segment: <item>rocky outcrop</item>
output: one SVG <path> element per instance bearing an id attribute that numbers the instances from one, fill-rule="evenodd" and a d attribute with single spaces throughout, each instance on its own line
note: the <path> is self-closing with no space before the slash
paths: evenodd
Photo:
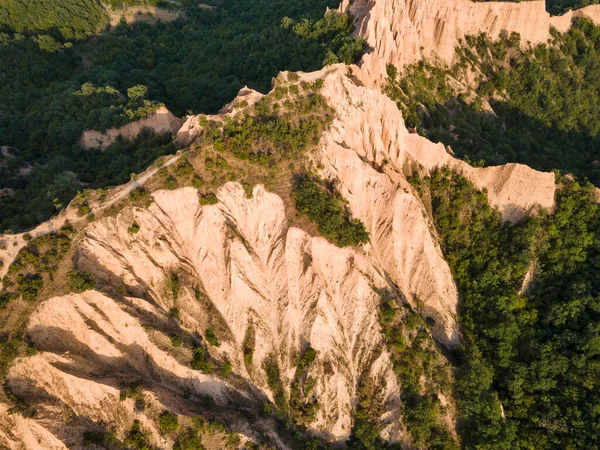
<path id="1" fill-rule="evenodd" d="M 377 90 L 358 86 L 346 72 L 347 68 L 339 66 L 310 76 L 314 78 L 322 76 L 325 81 L 322 93 L 337 113 L 337 118 L 322 138 L 317 159 L 325 176 L 335 182 L 342 195 L 347 199 L 354 215 L 362 220 L 371 236 L 371 252 L 381 268 L 399 288 L 409 303 L 423 315 L 435 318 L 434 335 L 449 346 L 457 342 L 459 338 L 456 320 L 458 294 L 449 268 L 443 258 L 426 211 L 405 178 L 415 172 L 426 175 L 436 168 L 448 167 L 464 175 L 479 189 L 487 191 L 489 203 L 500 212 L 504 220 L 515 222 L 539 208 L 552 209 L 554 202 L 555 185 L 553 174 L 539 172 L 520 164 L 481 168 L 475 168 L 451 156 L 441 144 L 435 144 L 420 136 L 409 133 L 404 124 L 401 113 L 393 102 Z"/>
<path id="2" fill-rule="evenodd" d="M 370 85 L 379 85 L 386 79 L 386 65 L 392 63 L 399 69 L 425 58 L 439 59 L 445 63 L 451 63 L 455 54 L 455 49 L 466 35 L 488 34 L 492 39 L 496 39 L 503 33 L 516 32 L 520 34 L 523 45 L 545 43 L 550 37 L 550 27 L 554 26 L 565 32 L 569 28 L 573 17 L 587 17 L 600 23 L 600 16 L 596 6 L 588 7 L 574 13 L 570 12 L 561 17 L 551 18 L 545 8 L 545 1 L 541 0 L 518 2 L 473 2 L 468 0 L 343 0 L 340 11 L 350 12 L 355 19 L 356 33 L 366 40 L 369 50 L 363 57 L 360 65 L 363 70 L 362 79 Z"/>
<path id="3" fill-rule="evenodd" d="M 251 199 L 247 198 L 241 184 L 229 183 L 218 190 L 219 204 L 202 207 L 193 188 L 155 192 L 153 204 L 147 209 L 126 210 L 114 218 L 103 219 L 86 230 L 81 246 L 82 255 L 78 264 L 105 280 L 121 279 L 128 291 L 143 293 L 154 300 L 158 309 L 165 313 L 175 306 L 179 311 L 182 326 L 188 330 L 202 333 L 209 326 L 219 330 L 222 343 L 217 351 L 233 363 L 234 371 L 252 380 L 267 395 L 271 396 L 262 367 L 265 360 L 275 358 L 281 370 L 284 385 L 289 386 L 294 375 L 297 355 L 310 345 L 318 352 L 317 362 L 311 367 L 311 375 L 317 379 L 316 393 L 321 407 L 312 429 L 334 439 L 343 440 L 350 434 L 353 403 L 358 379 L 365 370 L 373 370 L 372 378 L 385 380 L 388 414 L 396 414 L 394 422 L 397 427 L 399 392 L 387 353 L 381 351 L 381 334 L 378 321 L 379 295 L 374 291 L 390 286 L 362 251 L 338 248 L 321 238 L 310 237 L 300 229 L 288 227 L 283 201 L 260 186 L 255 187 Z M 171 273 L 177 273 L 184 286 L 176 299 L 168 295 L 167 280 Z M 246 367 L 243 359 L 245 342 L 252 333 L 254 350 L 252 368 Z M 142 227 L 136 235 L 127 231 L 133 220 Z M 326 374 L 323 367 L 327 360 L 333 371 Z M 392 437 L 399 431 L 391 427 L 388 432 Z M 199 289 L 202 302 L 193 289 Z"/>
<path id="4" fill-rule="evenodd" d="M 309 158 L 348 202 L 352 215 L 362 221 L 370 235 L 370 244 L 345 250 L 289 224 L 283 200 L 258 184 L 249 198 L 241 184 L 230 182 L 217 189 L 217 204 L 202 205 L 194 188 L 153 192 L 153 202 L 146 208 L 130 208 L 87 225 L 77 240 L 77 267 L 91 272 L 112 296 L 94 291 L 52 298 L 37 308 L 27 328 L 39 354 L 18 360 L 9 368 L 8 385 L 15 394 L 38 405 L 39 417 L 30 426 L 76 448 L 85 425 L 109 423 L 121 438 L 134 418 L 142 420 L 158 447 L 167 445 L 157 431 L 150 413 L 167 407 L 192 416 L 199 401 L 207 394 L 215 400 L 217 409 L 261 402 L 266 397 L 273 399 L 264 368 L 265 361 L 276 361 L 286 391 L 294 382 L 297 356 L 310 345 L 318 354 L 309 371 L 320 406 L 315 420 L 308 426 L 313 432 L 336 442 L 346 440 L 351 430 L 358 380 L 365 374 L 380 383 L 385 407 L 380 418 L 386 426 L 383 436 L 395 442 L 402 436 L 400 389 L 384 344 L 378 318 L 381 292 L 400 298 L 427 319 L 437 340 L 449 348 L 461 341 L 457 318 L 458 293 L 426 208 L 406 178 L 416 172 L 424 176 L 441 166 L 460 172 L 487 195 L 490 203 L 508 221 L 517 221 L 541 208 L 552 209 L 555 189 L 553 174 L 539 172 L 518 164 L 478 169 L 452 157 L 443 146 L 408 132 L 397 105 L 378 90 L 357 84 L 357 69 L 339 65 L 299 77 L 305 83 L 323 79 L 321 94 L 335 111 L 335 119 Z M 222 345 L 209 348 L 216 361 L 231 361 L 236 381 L 190 369 L 189 341 L 184 356 L 170 350 L 168 337 L 173 331 L 190 336 L 204 335 L 208 327 L 216 329 Z M 119 401 L 121 386 L 141 381 L 150 412 L 136 412 L 134 400 Z M 248 89 L 222 113 L 232 114 L 261 97 Z M 189 118 L 184 140 L 192 142 L 202 128 L 205 118 Z M 55 417 L 77 417 L 65 428 Z M 251 364 L 243 357 L 249 345 L 254 350 Z M 139 225 L 139 232 L 129 232 L 133 221 Z"/>
<path id="5" fill-rule="evenodd" d="M 67 446 L 45 428 L 35 421 L 24 417 L 17 413 L 11 413 L 5 404 L 0 403 L 0 447 L 9 450 L 20 450 L 24 449 L 31 450 L 66 450 Z"/>
<path id="6" fill-rule="evenodd" d="M 85 130 L 79 141 L 79 145 L 85 149 L 100 148 L 104 148 L 112 144 L 118 136 L 122 136 L 125 140 L 132 140 L 140 134 L 142 130 L 147 129 L 153 130 L 156 134 L 166 133 L 170 133 L 176 136 L 184 121 L 174 116 L 166 107 L 161 106 L 146 118 L 129 123 L 119 128 L 114 129 L 110 129 L 104 132 L 100 132 L 95 130 Z"/>

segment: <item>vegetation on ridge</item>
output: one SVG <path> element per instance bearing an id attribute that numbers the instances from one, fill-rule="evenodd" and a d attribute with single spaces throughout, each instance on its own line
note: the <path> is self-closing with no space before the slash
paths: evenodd
<path id="1" fill-rule="evenodd" d="M 146 114 L 157 106 L 143 100 L 131 106 L 127 94 L 132 87 L 147 88 L 147 97 L 163 103 L 177 115 L 182 116 L 189 112 L 215 112 L 234 97 L 240 88 L 246 84 L 263 92 L 270 90 L 271 79 L 281 70 L 315 70 L 330 62 L 353 60 L 362 50 L 362 41 L 349 37 L 351 26 L 349 19 L 332 12 L 323 18 L 326 7 L 336 8 L 337 0 L 305 0 L 301 2 L 250 0 L 226 0 L 214 8 L 203 8 L 196 2 L 186 2 L 184 15 L 174 22 L 151 25 L 145 23 L 121 24 L 90 39 L 42 30 L 26 32 L 6 28 L 0 35 L 0 81 L 0 146 L 13 146 L 12 156 L 0 155 L 1 188 L 11 188 L 15 194 L 0 198 L 0 230 L 21 230 L 32 226 L 52 216 L 85 186 L 95 188 L 119 184 L 128 180 L 131 172 L 139 172 L 160 155 L 174 152 L 174 147 L 163 137 L 144 135 L 133 143 L 118 142 L 104 151 L 84 151 L 76 145 L 85 127 L 103 129 Z M 283 18 L 288 18 L 285 24 L 297 23 L 311 32 L 300 32 L 298 26 L 283 26 Z"/>
<path id="2" fill-rule="evenodd" d="M 570 31 L 564 34 L 554 32 L 552 43 L 521 50 L 519 34 L 514 33 L 492 43 L 486 36 L 468 37 L 458 52 L 458 62 L 450 69 L 436 67 L 425 62 L 410 67 L 401 78 L 391 65 L 388 70 L 389 82 L 385 92 L 402 107 L 408 125 L 431 140 L 449 145 L 458 157 L 491 165 L 518 162 L 545 171 L 556 169 L 587 177 L 596 185 L 600 185 L 600 165 L 597 154 L 600 147 L 600 79 L 597 75 L 600 62 L 600 28 L 585 19 L 576 19 Z M 455 81 L 475 77 L 476 87 L 473 91 Z M 488 101 L 493 109 L 493 113 L 483 107 Z"/>

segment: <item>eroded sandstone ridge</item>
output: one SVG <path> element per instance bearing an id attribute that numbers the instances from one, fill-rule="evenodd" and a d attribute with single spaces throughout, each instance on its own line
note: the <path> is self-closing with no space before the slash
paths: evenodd
<path id="1" fill-rule="evenodd" d="M 431 322 L 433 336 L 449 349 L 460 341 L 457 317 L 458 293 L 426 208 L 407 180 L 414 172 L 426 175 L 439 166 L 459 171 L 487 194 L 490 202 L 509 221 L 516 221 L 540 208 L 553 208 L 554 176 L 517 164 L 476 169 L 453 157 L 440 145 L 407 131 L 398 107 L 378 90 L 356 84 L 356 70 L 339 65 L 299 77 L 308 84 L 323 79 L 320 92 L 335 111 L 335 119 L 309 158 L 322 177 L 329 179 L 348 202 L 353 216 L 361 220 L 370 234 L 370 244 L 345 250 L 290 224 L 282 198 L 257 184 L 249 197 L 240 183 L 230 182 L 217 189 L 217 204 L 203 206 L 194 187 L 154 192 L 148 208 L 129 208 L 85 226 L 77 242 L 75 265 L 93 274 L 108 293 L 92 291 L 51 298 L 37 307 L 26 329 L 39 353 L 18 360 L 11 366 L 7 380 L 11 392 L 37 406 L 36 420 L 7 419 L 0 423 L 0 442 L 10 447 L 16 442 L 29 442 L 33 433 L 50 448 L 80 444 L 82 421 L 75 420 L 67 427 L 56 416 L 82 416 L 92 423 L 109 423 L 120 437 L 124 436 L 134 417 L 141 421 L 159 447 L 169 441 L 155 429 L 156 414 L 164 408 L 192 416 L 205 396 L 213 398 L 216 414 L 222 414 L 250 439 L 259 427 L 277 438 L 267 420 L 249 425 L 238 412 L 246 406 L 274 398 L 263 367 L 270 361 L 277 362 L 285 392 L 291 392 L 298 356 L 310 346 L 318 354 L 307 373 L 315 379 L 314 391 L 320 406 L 308 429 L 332 441 L 342 442 L 350 435 L 359 380 L 365 374 L 381 383 L 383 436 L 393 441 L 401 440 L 403 429 L 399 389 L 383 339 L 378 316 L 382 293 L 398 298 Z M 215 361 L 230 361 L 235 376 L 208 375 L 188 367 L 190 355 L 169 351 L 169 335 L 180 328 L 191 335 L 202 335 L 208 327 L 218 330 L 222 344 L 209 350 Z M 121 399 L 123 387 L 141 382 L 147 409 L 138 411 L 134 399 Z M 198 118 L 189 118 L 184 138 L 191 143 L 202 126 Z M 243 91 L 241 98 L 260 98 L 252 91 Z M 234 115 L 239 109 L 232 106 L 222 113 Z M 252 346 L 252 364 L 244 358 Z M 132 222 L 138 224 L 139 232 L 130 232 Z"/>
<path id="2" fill-rule="evenodd" d="M 386 79 L 386 64 L 393 64 L 399 69 L 423 59 L 438 59 L 448 64 L 452 62 L 456 48 L 465 36 L 486 33 L 494 40 L 504 33 L 518 32 L 524 45 L 544 43 L 550 39 L 550 30 L 552 26 L 564 32 L 568 29 L 574 17 L 586 17 L 600 24 L 600 10 L 596 4 L 558 17 L 550 17 L 543 0 L 518 2 L 474 2 L 467 0 L 343 0 L 339 10 L 352 14 L 357 28 L 356 33 L 365 39 L 369 49 L 361 61 L 362 79 L 373 85 L 379 85 Z"/>
<path id="3" fill-rule="evenodd" d="M 85 149 L 100 148 L 104 148 L 110 145 L 120 136 L 127 140 L 133 140 L 145 129 L 149 129 L 158 134 L 165 133 L 169 133 L 176 135 L 181 126 L 183 121 L 175 116 L 164 106 L 160 106 L 151 114 L 147 117 L 143 119 L 129 123 L 119 128 L 110 129 L 103 132 L 92 130 L 85 130 L 79 141 L 79 145 Z"/>

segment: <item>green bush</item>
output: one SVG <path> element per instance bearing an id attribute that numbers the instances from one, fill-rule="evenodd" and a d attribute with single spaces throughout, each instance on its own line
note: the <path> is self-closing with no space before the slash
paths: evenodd
<path id="1" fill-rule="evenodd" d="M 174 446 L 172 450 L 204 450 L 205 447 L 202 445 L 202 441 L 195 429 L 188 427 L 184 431 L 180 433 Z"/>
<path id="2" fill-rule="evenodd" d="M 160 414 L 158 423 L 159 429 L 160 434 L 165 435 L 173 434 L 177 431 L 179 427 L 178 416 L 170 411 L 164 411 Z"/>
<path id="3" fill-rule="evenodd" d="M 139 188 L 132 189 L 129 194 L 129 199 L 133 202 L 138 202 L 147 198 L 149 194 L 148 193 L 143 187 L 137 187 Z"/>
<path id="4" fill-rule="evenodd" d="M 91 290 L 95 288 L 95 282 L 91 274 L 87 272 L 78 270 L 73 270 L 68 273 L 69 278 L 70 286 L 73 291 L 77 293 L 81 293 L 87 290 Z"/>
<path id="5" fill-rule="evenodd" d="M 151 450 L 152 448 L 150 442 L 148 438 L 142 429 L 140 421 L 136 419 L 133 423 L 132 427 L 127 434 L 125 441 L 126 445 L 133 449 L 138 450 Z"/>
<path id="6" fill-rule="evenodd" d="M 212 345 L 217 347 L 220 346 L 220 342 L 214 331 L 215 330 L 211 327 L 210 327 L 206 329 L 205 336 L 207 341 Z"/>
<path id="7" fill-rule="evenodd" d="M 211 205 L 216 204 L 218 203 L 218 199 L 216 195 L 214 193 L 210 192 L 211 193 L 203 194 L 199 195 L 199 203 L 202 205 Z"/>
<path id="8" fill-rule="evenodd" d="M 298 212 L 306 216 L 317 224 L 320 233 L 337 245 L 342 246 L 360 245 L 369 242 L 369 235 L 360 221 L 351 219 L 350 214 L 341 196 L 335 195 L 323 187 L 319 181 L 315 181 L 306 175 L 298 175 L 295 180 L 293 195 Z"/>
<path id="9" fill-rule="evenodd" d="M 44 281 L 42 277 L 38 274 L 28 274 L 26 275 L 20 275 L 18 279 L 18 285 L 17 292 L 21 295 L 23 299 L 28 301 L 32 301 L 36 299 L 38 294 L 44 286 Z"/>
<path id="10" fill-rule="evenodd" d="M 205 373 L 211 373 L 214 368 L 207 351 L 204 347 L 200 346 L 196 346 L 192 351 L 193 357 L 191 363 L 191 367 L 196 370 L 199 370 Z"/>
<path id="11" fill-rule="evenodd" d="M 285 411 L 287 407 L 287 401 L 283 384 L 281 379 L 280 370 L 277 362 L 275 356 L 271 355 L 263 363 L 263 368 L 267 377 L 267 383 L 274 397 L 277 408 L 281 411 Z"/>
<path id="12" fill-rule="evenodd" d="M 181 337 L 177 335 L 171 335 L 170 338 L 171 343 L 173 347 L 181 347 L 183 343 L 183 341 Z"/>
<path id="13" fill-rule="evenodd" d="M 134 221 L 130 227 L 129 226 L 128 231 L 131 234 L 139 233 L 140 227 L 138 223 Z"/>

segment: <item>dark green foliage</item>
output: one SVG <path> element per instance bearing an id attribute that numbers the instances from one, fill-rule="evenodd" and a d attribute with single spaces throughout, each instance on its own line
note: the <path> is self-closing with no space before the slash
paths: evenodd
<path id="1" fill-rule="evenodd" d="M 0 5 L 0 28 L 12 30 L 20 33 L 27 32 L 40 32 L 56 30 L 59 37 L 66 39 L 80 39 L 108 25 L 108 17 L 101 3 L 96 0 L 4 0 Z M 45 36 L 46 40 L 51 36 Z"/>
<path id="2" fill-rule="evenodd" d="M 117 439 L 117 438 L 113 432 L 95 432 L 85 431 L 83 435 L 84 444 L 89 445 L 95 445 L 101 448 L 109 450 L 124 450 L 128 447 Z"/>
<path id="3" fill-rule="evenodd" d="M 212 345 L 217 347 L 220 346 L 220 342 L 214 331 L 215 330 L 211 327 L 210 327 L 206 329 L 205 336 L 206 340 Z"/>
<path id="4" fill-rule="evenodd" d="M 287 17 L 282 20 L 282 27 L 285 29 L 290 29 L 298 36 L 302 39 L 315 42 L 323 42 L 325 49 L 325 57 L 323 60 L 323 65 L 334 64 L 338 63 L 351 64 L 355 63 L 362 53 L 365 43 L 363 39 L 359 37 L 351 37 L 352 27 L 350 19 L 347 15 L 338 13 L 334 11 L 329 11 L 323 18 L 313 21 L 306 19 L 297 22 Z"/>
<path id="5" fill-rule="evenodd" d="M 179 427 L 178 416 L 170 411 L 165 411 L 160 414 L 158 422 L 159 432 L 163 435 L 174 434 Z"/>
<path id="6" fill-rule="evenodd" d="M 218 203 L 218 199 L 216 195 L 212 192 L 210 192 L 206 194 L 200 194 L 199 197 L 199 203 L 202 205 L 212 205 Z"/>
<path id="7" fill-rule="evenodd" d="M 295 177 L 294 190 L 294 197 L 297 210 L 316 223 L 321 234 L 339 246 L 360 245 L 369 242 L 369 235 L 360 221 L 356 219 L 352 219 L 342 197 L 326 188 L 320 180 L 314 180 L 306 175 L 299 175 Z"/>
<path id="8" fill-rule="evenodd" d="M 553 15 L 559 15 L 569 10 L 574 10 L 579 9 L 593 4 L 597 4 L 600 2 L 597 0 L 546 0 L 546 8 L 549 13 Z"/>
<path id="9" fill-rule="evenodd" d="M 174 446 L 172 450 L 204 450 L 201 439 L 198 434 L 198 431 L 188 426 L 184 431 L 180 433 Z"/>
<path id="10" fill-rule="evenodd" d="M 175 300 L 178 298 L 181 287 L 181 283 L 179 275 L 176 271 L 173 271 L 168 274 L 167 281 L 167 288 L 170 293 Z"/>
<path id="11" fill-rule="evenodd" d="M 128 232 L 132 234 L 138 233 L 140 229 L 140 227 L 138 223 L 134 221 L 130 227 L 128 228 Z"/>
<path id="12" fill-rule="evenodd" d="M 171 343 L 173 347 L 181 347 L 181 346 L 183 343 L 183 341 L 181 337 L 177 335 L 171 335 L 170 337 Z"/>
<path id="13" fill-rule="evenodd" d="M 310 345 L 298 358 L 295 374 L 290 386 L 290 398 L 289 403 L 290 415 L 295 422 L 300 425 L 308 425 L 314 421 L 319 408 L 319 404 L 318 399 L 313 391 L 317 381 L 312 376 L 307 375 L 312 363 L 316 360 L 317 353 Z"/>
<path id="14" fill-rule="evenodd" d="M 356 395 L 356 401 L 354 417 L 354 422 L 350 438 L 346 443 L 349 450 L 382 450 L 388 447 L 380 437 L 383 427 L 380 422 L 380 418 L 383 413 L 384 401 L 381 394 L 386 390 L 380 388 L 375 380 L 369 377 L 368 374 L 362 374 Z"/>
<path id="15" fill-rule="evenodd" d="M 95 282 L 91 274 L 87 272 L 78 270 L 72 270 L 69 274 L 70 287 L 74 292 L 79 293 L 96 288 L 95 287 Z"/>
<path id="16" fill-rule="evenodd" d="M 407 124 L 430 139 L 450 146 L 457 155 L 470 161 L 484 161 L 489 165 L 519 162 L 540 170 L 557 169 L 588 177 L 594 184 L 600 184 L 600 166 L 597 161 L 600 143 L 600 80 L 597 75 L 600 64 L 600 28 L 583 19 L 576 19 L 570 31 L 564 34 L 555 34 L 552 43 L 540 45 L 528 50 L 521 50 L 519 34 L 505 35 L 499 42 L 491 43 L 484 35 L 467 38 L 457 56 L 459 62 L 449 71 L 433 67 L 425 63 L 410 68 L 400 80 L 392 67 L 388 73 L 393 76 L 387 90 L 388 94 L 399 103 L 407 119 Z M 474 94 L 490 102 L 496 115 L 489 114 L 476 102 L 467 101 L 468 95 L 462 96 L 453 91 L 447 79 L 448 75 L 458 76 L 465 69 L 484 74 Z"/>
<path id="17" fill-rule="evenodd" d="M 273 395 L 277 408 L 281 411 L 285 411 L 287 407 L 287 401 L 285 392 L 281 378 L 280 371 L 275 355 L 270 355 L 263 363 L 263 368 L 267 377 L 267 383 Z"/>
<path id="18" fill-rule="evenodd" d="M 340 0 L 304 0 L 300 2 L 251 0 L 224 0 L 214 10 L 201 8 L 197 2 L 186 2 L 180 19 L 170 23 L 120 25 L 91 39 L 70 42 L 102 26 L 107 18 L 97 0 L 41 1 L 7 0 L 0 7 L 0 23 L 9 23 L 9 27 L 47 33 L 29 36 L 0 32 L 0 142 L 16 147 L 16 156 L 6 168 L 0 170 L 3 186 L 16 190 L 16 195 L 0 200 L 0 229 L 23 229 L 41 222 L 57 212 L 57 205 L 66 205 L 85 182 L 94 188 L 120 184 L 129 180 L 130 172 L 138 173 L 160 155 L 175 152 L 168 141 L 146 137 L 133 144 L 120 142 L 106 151 L 82 151 L 76 144 L 85 128 L 105 129 L 146 114 L 158 105 L 143 101 L 141 84 L 147 86 L 148 97 L 165 103 L 179 117 L 189 112 L 216 112 L 246 84 L 265 93 L 269 90 L 272 77 L 284 69 L 309 71 L 319 69 L 331 51 L 343 60 L 354 57 L 357 47 L 349 36 L 349 20 L 333 15 L 318 28 L 327 32 L 305 38 L 281 26 L 282 17 L 314 20 L 322 18 L 326 7 L 336 8 Z M 19 167 L 33 165 L 33 172 L 27 177 L 18 176 Z"/>
<path id="19" fill-rule="evenodd" d="M 175 170 L 175 174 L 176 176 L 181 178 L 186 177 L 193 174 L 194 173 L 194 169 L 187 159 L 185 159 L 179 163 L 176 167 Z"/>
<path id="20" fill-rule="evenodd" d="M 487 206 L 484 195 L 476 192 L 462 177 L 443 172 L 434 174 L 429 181 L 435 225 L 443 239 L 443 249 L 462 295 L 460 318 L 465 340 L 457 375 L 456 396 L 461 417 L 461 435 L 466 448 L 485 448 L 586 449 L 599 447 L 599 413 L 595 406 L 600 400 L 600 390 L 595 382 L 600 376 L 600 351 L 597 344 L 600 340 L 600 298 L 597 293 L 600 267 L 597 263 L 600 250 L 600 215 L 591 186 L 583 186 L 567 181 L 557 193 L 555 213 L 510 227 L 502 226 L 497 214 Z M 525 295 L 517 295 L 521 282 L 535 250 L 537 263 L 535 280 Z M 501 404 L 507 419 L 501 418 Z"/>
<path id="21" fill-rule="evenodd" d="M 125 442 L 128 447 L 133 449 L 140 450 L 153 450 L 150 444 L 148 438 L 144 432 L 141 427 L 140 421 L 136 419 L 133 424 L 126 437 Z"/>
<path id="22" fill-rule="evenodd" d="M 191 367 L 196 370 L 199 370 L 205 373 L 209 373 L 213 371 L 214 366 L 210 360 L 210 356 L 206 348 L 201 345 L 197 345 L 192 351 L 193 357 L 191 363 Z"/>
<path id="23" fill-rule="evenodd" d="M 444 423 L 438 394 L 447 392 L 450 387 L 449 370 L 436 350 L 436 346 L 421 317 L 405 307 L 399 308 L 396 301 L 389 298 L 383 293 L 379 318 L 383 330 L 387 348 L 392 358 L 393 367 L 401 389 L 402 411 L 403 422 L 411 436 L 413 447 L 419 449 L 430 449 L 447 450 L 458 449 L 458 445 Z"/>
<path id="24" fill-rule="evenodd" d="M 137 187 L 139 188 L 132 189 L 129 194 L 129 199 L 133 202 L 137 202 L 143 200 L 145 200 L 148 196 L 148 192 L 142 187 Z"/>
<path id="25" fill-rule="evenodd" d="M 231 362 L 227 361 L 225 361 L 221 366 L 220 370 L 222 375 L 228 375 L 232 373 L 232 369 L 233 369 Z"/>
<path id="26" fill-rule="evenodd" d="M 310 90 L 293 97 L 286 94 L 278 95 L 279 91 L 289 89 L 279 86 L 273 93 L 259 101 L 238 120 L 227 121 L 221 129 L 213 122 L 204 130 L 204 134 L 213 141 L 215 150 L 219 152 L 228 151 L 238 158 L 265 166 L 273 166 L 284 160 L 296 159 L 306 150 L 318 142 L 323 131 L 332 121 L 332 113 L 323 96 Z M 206 159 L 206 168 L 225 167 L 227 163 L 222 157 L 215 161 L 211 158 Z M 278 85 L 284 83 L 280 76 L 277 80 Z"/>
<path id="27" fill-rule="evenodd" d="M 64 227 L 59 232 L 50 233 L 34 239 L 30 235 L 26 246 L 20 250 L 3 280 L 3 288 L 0 292 L 0 306 L 2 306 L 12 298 L 21 294 L 25 300 L 31 301 L 35 299 L 44 285 L 44 276 L 51 279 L 58 268 L 59 263 L 70 248 L 70 236 L 71 232 L 68 227 Z"/>
<path id="28" fill-rule="evenodd" d="M 44 284 L 43 278 L 38 274 L 29 274 L 27 275 L 20 275 L 18 279 L 18 285 L 17 292 L 21 294 L 22 298 L 25 300 L 31 301 L 35 300 L 40 290 L 43 288 Z"/>

